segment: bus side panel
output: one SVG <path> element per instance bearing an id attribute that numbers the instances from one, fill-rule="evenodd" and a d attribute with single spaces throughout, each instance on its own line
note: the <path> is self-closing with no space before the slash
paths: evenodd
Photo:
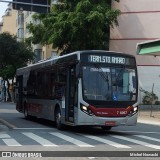
<path id="1" fill-rule="evenodd" d="M 54 121 L 55 119 L 55 109 L 56 105 L 59 105 L 60 107 L 60 101 L 58 100 L 38 99 L 33 99 L 29 98 L 28 100 L 27 98 L 27 103 L 28 113 L 29 115 L 34 116 L 38 118 L 43 118 L 45 119 Z"/>

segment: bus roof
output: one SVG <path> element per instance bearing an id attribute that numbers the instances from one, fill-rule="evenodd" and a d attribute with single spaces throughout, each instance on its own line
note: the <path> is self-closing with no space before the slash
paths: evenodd
<path id="1" fill-rule="evenodd" d="M 59 56 L 45 60 L 39 61 L 38 63 L 32 64 L 29 65 L 21 68 L 17 69 L 17 75 L 21 74 L 26 71 L 30 71 L 31 69 L 36 68 L 41 66 L 42 67 L 53 65 L 56 61 L 66 57 L 69 57 L 73 55 L 77 55 L 89 53 L 117 53 L 125 56 L 134 57 L 133 55 L 128 54 L 120 52 L 113 51 L 97 50 L 84 50 L 82 51 L 78 51 L 74 52 L 61 56 Z"/>

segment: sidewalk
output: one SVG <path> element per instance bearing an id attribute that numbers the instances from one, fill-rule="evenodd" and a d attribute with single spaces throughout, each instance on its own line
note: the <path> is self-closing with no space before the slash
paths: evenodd
<path id="1" fill-rule="evenodd" d="M 139 111 L 138 116 L 138 122 L 140 123 L 144 123 L 149 124 L 156 125 L 160 126 L 160 111 L 153 111 L 151 114 L 151 111 Z"/>

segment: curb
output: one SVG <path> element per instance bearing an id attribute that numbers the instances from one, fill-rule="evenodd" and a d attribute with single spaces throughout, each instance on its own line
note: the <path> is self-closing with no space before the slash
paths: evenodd
<path id="1" fill-rule="evenodd" d="M 160 122 L 156 121 L 151 121 L 143 119 L 138 119 L 138 121 L 136 122 L 141 123 L 151 125 L 160 126 Z"/>
<path id="2" fill-rule="evenodd" d="M 1 123 L 6 126 L 10 129 L 13 129 L 17 128 L 17 127 L 11 124 L 3 119 L 0 119 L 0 123 Z"/>

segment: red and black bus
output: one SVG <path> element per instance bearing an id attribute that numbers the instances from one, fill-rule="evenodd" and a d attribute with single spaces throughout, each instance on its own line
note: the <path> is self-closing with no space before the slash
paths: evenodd
<path id="1" fill-rule="evenodd" d="M 108 130 L 116 126 L 125 125 L 127 126 L 136 125 L 137 121 L 138 103 L 138 81 L 136 61 L 134 56 L 127 54 L 110 51 L 92 50 L 87 51 L 79 51 L 55 58 L 43 61 L 17 70 L 17 84 L 16 97 L 17 101 L 16 108 L 19 112 L 23 112 L 25 117 L 34 116 L 38 118 L 43 118 L 54 121 L 56 122 L 57 128 L 61 129 L 64 125 L 81 126 L 79 125 L 100 126 L 104 129 Z"/>

